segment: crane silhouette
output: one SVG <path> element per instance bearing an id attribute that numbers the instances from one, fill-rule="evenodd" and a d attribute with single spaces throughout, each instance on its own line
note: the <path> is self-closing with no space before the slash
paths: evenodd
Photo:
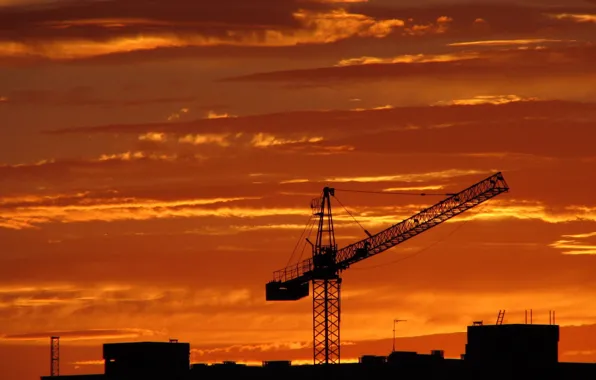
<path id="1" fill-rule="evenodd" d="M 340 362 L 340 293 L 342 280 L 339 274 L 356 263 L 385 251 L 482 203 L 509 190 L 502 173 L 499 172 L 455 194 L 450 194 L 447 198 L 388 228 L 373 235 L 365 230 L 368 237 L 338 250 L 335 238 L 331 205 L 331 196 L 335 197 L 335 188 L 325 187 L 320 197 L 312 200 L 311 205 L 314 217 L 318 217 L 318 225 L 316 241 L 312 246 L 312 257 L 273 273 L 273 281 L 266 283 L 266 301 L 294 301 L 309 296 L 309 283 L 313 284 L 313 364 L 335 364 Z"/>

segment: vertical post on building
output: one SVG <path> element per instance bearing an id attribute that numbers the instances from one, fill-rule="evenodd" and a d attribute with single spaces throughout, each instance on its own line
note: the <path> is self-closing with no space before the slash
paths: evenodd
<path id="1" fill-rule="evenodd" d="M 549 310 L 548 313 L 548 324 L 551 325 L 553 324 L 553 312 Z"/>
<path id="2" fill-rule="evenodd" d="M 59 344 L 60 337 L 55 336 L 51 336 L 51 359 L 50 376 L 54 377 L 59 376 L 59 370 L 60 352 L 59 354 L 60 349 Z"/>

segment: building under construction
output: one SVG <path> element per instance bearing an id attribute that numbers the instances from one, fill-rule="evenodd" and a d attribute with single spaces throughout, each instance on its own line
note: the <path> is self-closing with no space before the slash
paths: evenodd
<path id="1" fill-rule="evenodd" d="M 559 363 L 558 358 L 559 326 L 552 324 L 547 325 L 529 324 L 505 324 L 485 325 L 479 322 L 467 327 L 467 342 L 464 353 L 457 359 L 445 358 L 441 349 L 425 353 L 395 351 L 386 356 L 362 356 L 358 363 L 318 365 L 292 365 L 290 361 L 277 361 L 263 362 L 261 366 L 252 366 L 228 362 L 213 364 L 190 364 L 190 344 L 175 341 L 165 342 L 112 343 L 103 345 L 104 374 L 68 376 L 43 376 L 41 380 L 188 380 L 234 378 L 265 379 L 393 379 L 420 379 L 485 378 L 497 375 L 507 378 L 544 376 L 550 379 L 575 379 L 594 378 L 596 374 L 596 363 Z"/>

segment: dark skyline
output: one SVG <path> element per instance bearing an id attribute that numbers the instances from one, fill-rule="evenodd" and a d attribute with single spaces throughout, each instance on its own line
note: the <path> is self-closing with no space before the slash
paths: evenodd
<path id="1" fill-rule="evenodd" d="M 593 301 L 596 244 L 595 155 L 596 119 L 596 3 L 592 1 L 388 1 L 319 1 L 273 0 L 169 1 L 42 1 L 0 0 L 0 305 L 0 377 L 29 380 L 48 371 L 49 337 L 57 331 L 62 337 L 63 373 L 92 373 L 103 342 L 181 339 L 192 344 L 193 361 L 289 359 L 311 361 L 311 301 L 266 304 L 263 287 L 274 271 L 285 266 L 310 215 L 309 202 L 326 186 L 350 190 L 454 193 L 497 171 L 503 172 L 512 191 L 353 268 L 344 275 L 342 314 L 342 360 L 356 360 L 360 354 L 386 354 L 391 345 L 393 319 L 409 320 L 397 329 L 399 340 L 423 352 L 436 348 L 424 346 L 432 334 L 458 333 L 474 320 L 495 320 L 499 309 L 508 309 L 507 322 L 522 322 L 524 310 L 531 309 L 546 324 L 549 310 L 556 310 L 561 329 L 561 361 L 596 361 L 596 306 Z M 337 196 L 368 232 L 376 233 L 434 203 L 441 198 L 338 192 Z M 338 204 L 334 207 L 338 243 L 342 246 L 367 236 Z M 464 350 L 459 335 L 446 335 L 445 350 L 457 356 Z M 15 363 L 30 362 L 27 368 L 17 372 Z"/>

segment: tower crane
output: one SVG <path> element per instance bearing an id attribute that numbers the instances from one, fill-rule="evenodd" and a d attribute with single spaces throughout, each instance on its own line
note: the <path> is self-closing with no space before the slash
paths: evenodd
<path id="1" fill-rule="evenodd" d="M 314 364 L 335 364 L 340 362 L 340 292 L 342 280 L 339 274 L 354 264 L 385 251 L 482 203 L 509 190 L 502 173 L 499 172 L 455 194 L 451 194 L 443 200 L 392 226 L 373 235 L 366 231 L 368 237 L 339 249 L 336 245 L 331 207 L 331 197 L 335 197 L 335 188 L 325 187 L 320 198 L 315 198 L 311 203 L 314 217 L 318 217 L 318 227 L 316 241 L 312 246 L 312 257 L 273 273 L 273 281 L 266 283 L 266 301 L 294 301 L 309 296 L 309 283 L 312 283 L 313 307 L 313 356 Z"/>

